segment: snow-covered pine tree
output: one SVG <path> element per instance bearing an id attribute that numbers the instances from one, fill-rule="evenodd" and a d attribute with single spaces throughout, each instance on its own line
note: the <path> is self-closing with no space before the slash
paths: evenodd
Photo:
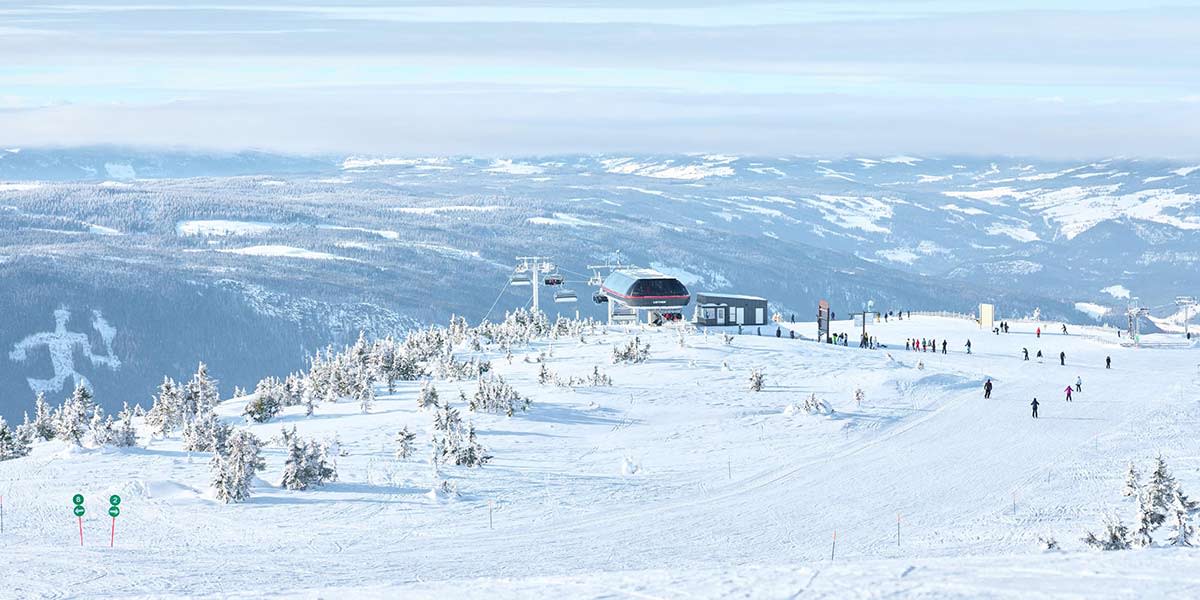
<path id="1" fill-rule="evenodd" d="M 151 428 L 151 434 L 164 438 L 174 431 L 179 419 L 179 412 L 182 400 L 178 384 L 169 377 L 165 377 L 159 387 L 158 393 L 155 397 L 151 408 L 146 415 L 146 424 Z"/>
<path id="2" fill-rule="evenodd" d="M 1177 484 L 1170 472 L 1161 454 L 1155 458 L 1154 467 L 1147 480 L 1144 490 L 1156 516 L 1155 528 L 1162 524 L 1170 510 L 1171 499 Z"/>
<path id="3" fill-rule="evenodd" d="M 88 420 L 92 413 L 93 405 L 91 392 L 81 382 L 75 389 L 71 397 L 64 402 L 56 412 L 55 424 L 56 428 L 56 437 L 79 445 L 88 427 Z"/>
<path id="4" fill-rule="evenodd" d="M 106 416 L 103 410 L 99 405 L 95 405 L 90 419 L 89 430 L 93 444 L 100 446 L 108 445 L 112 443 L 114 436 L 114 422 L 111 416 Z"/>
<path id="5" fill-rule="evenodd" d="M 1105 528 L 1102 535 L 1098 536 L 1089 530 L 1081 540 L 1087 545 L 1098 550 L 1110 551 L 1129 549 L 1131 546 L 1128 527 L 1122 523 L 1118 516 L 1110 515 L 1105 518 Z"/>
<path id="6" fill-rule="evenodd" d="M 599 371 L 598 365 L 594 365 L 592 373 L 587 382 L 592 386 L 597 387 L 602 387 L 612 386 L 612 378 L 609 376 Z"/>
<path id="7" fill-rule="evenodd" d="M 257 438 L 245 430 L 237 430 L 230 434 L 225 446 L 225 453 L 217 452 L 210 463 L 213 476 L 213 485 L 217 499 L 227 503 L 245 501 L 249 496 L 250 486 L 256 473 L 264 467 L 260 452 L 260 444 Z"/>
<path id="8" fill-rule="evenodd" d="M 257 384 L 252 400 L 246 404 L 243 413 L 249 420 L 261 423 L 271 420 L 282 410 L 286 392 L 281 382 L 276 377 L 266 377 Z"/>
<path id="9" fill-rule="evenodd" d="M 113 444 L 117 447 L 130 447 L 135 446 L 137 442 L 136 429 L 133 423 L 134 414 L 127 402 L 123 404 L 123 408 L 118 414 L 118 420 L 113 432 Z"/>
<path id="10" fill-rule="evenodd" d="M 186 393 L 189 397 L 187 404 L 195 407 L 194 414 L 198 415 L 215 408 L 220 401 L 219 391 L 217 386 L 218 382 L 208 375 L 206 363 L 200 362 L 196 372 L 186 387 Z"/>
<path id="11" fill-rule="evenodd" d="M 1136 468 L 1134 463 L 1130 460 L 1126 474 L 1123 492 L 1124 497 L 1136 497 L 1141 489 L 1140 474 Z"/>
<path id="12" fill-rule="evenodd" d="M 29 445 L 24 434 L 11 428 L 1 416 L 0 418 L 0 461 L 8 460 L 18 458 L 27 455 L 29 451 Z M 25 431 L 30 431 L 27 427 Z"/>
<path id="13" fill-rule="evenodd" d="M 398 433 L 396 437 L 396 450 L 395 454 L 397 459 L 402 460 L 406 460 L 414 454 L 415 450 L 416 433 L 410 432 L 406 424 Z"/>
<path id="14" fill-rule="evenodd" d="M 417 405 L 419 409 L 434 408 L 438 406 L 438 392 L 432 383 L 428 380 L 423 382 L 417 397 Z"/>
<path id="15" fill-rule="evenodd" d="M 307 486 L 307 473 L 305 469 L 307 460 L 306 449 L 296 435 L 288 437 L 287 446 L 288 454 L 281 479 L 280 486 L 286 489 L 295 490 L 304 490 Z"/>
<path id="16" fill-rule="evenodd" d="M 369 376 L 366 368 L 360 367 L 355 372 L 354 396 L 360 406 L 360 411 L 365 414 L 370 412 L 373 406 L 375 399 L 374 387 Z"/>
<path id="17" fill-rule="evenodd" d="M 865 401 L 865 392 L 860 388 L 856 388 L 854 392 L 854 399 L 856 407 L 861 407 L 862 402 Z"/>
<path id="18" fill-rule="evenodd" d="M 41 440 L 48 441 L 54 438 L 56 433 L 56 428 L 52 416 L 52 411 L 46 400 L 43 392 L 38 392 L 35 398 L 35 417 L 32 422 L 35 436 Z"/>
<path id="19" fill-rule="evenodd" d="M 473 424 L 469 424 L 467 428 L 467 434 L 465 442 L 460 447 L 456 457 L 456 464 L 461 466 L 472 467 L 481 467 L 493 458 L 488 454 L 486 450 L 478 441 Z"/>
<path id="20" fill-rule="evenodd" d="M 542 385 L 552 382 L 555 378 L 554 374 L 549 370 L 545 363 L 542 363 L 539 370 L 538 377 L 538 383 Z"/>
<path id="21" fill-rule="evenodd" d="M 336 463 L 329 458 L 329 445 L 311 439 L 306 445 L 306 462 L 305 467 L 307 482 L 309 484 L 323 485 L 328 482 L 337 480 Z"/>
<path id="22" fill-rule="evenodd" d="M 1138 495 L 1138 506 L 1135 527 L 1129 540 L 1132 545 L 1139 547 L 1150 547 L 1153 543 L 1152 533 L 1165 521 L 1165 516 L 1158 512 L 1147 490 Z"/>
<path id="23" fill-rule="evenodd" d="M 751 371 L 749 378 L 749 387 L 750 391 L 758 392 L 762 391 L 765 381 L 764 374 L 758 369 L 756 368 Z"/>
<path id="24" fill-rule="evenodd" d="M 1174 527 L 1171 537 L 1167 540 L 1171 546 L 1184 546 L 1189 547 L 1193 545 L 1195 537 L 1195 531 L 1191 521 L 1191 511 L 1186 503 L 1186 498 L 1179 495 L 1173 495 L 1170 507 L 1170 519 Z"/>

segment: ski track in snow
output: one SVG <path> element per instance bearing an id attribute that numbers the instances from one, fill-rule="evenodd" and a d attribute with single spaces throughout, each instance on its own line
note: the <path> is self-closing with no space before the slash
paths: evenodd
<path id="1" fill-rule="evenodd" d="M 311 419 L 295 406 L 268 424 L 248 426 L 264 440 L 295 424 L 303 436 L 339 436 L 349 455 L 339 459 L 339 481 L 306 492 L 275 488 L 284 455 L 276 444 L 265 448 L 267 467 L 250 503 L 220 506 L 207 498 L 208 455 L 182 453 L 178 437 L 127 450 L 75 450 L 53 442 L 38 445 L 29 458 L 0 463 L 6 522 L 0 556 L 16 597 L 211 596 L 260 597 L 726 597 L 730 596 L 847 598 L 891 596 L 974 597 L 1067 597 L 1134 596 L 1155 590 L 1181 597 L 1200 593 L 1200 551 L 1158 549 L 1100 555 L 1082 552 L 1078 537 L 1111 510 L 1129 519 L 1133 503 L 1120 495 L 1124 466 L 1131 459 L 1143 467 L 1161 450 L 1187 492 L 1200 495 L 1200 460 L 1193 438 L 1200 422 L 1200 354 L 1189 348 L 1123 348 L 1112 329 L 1073 326 L 1073 335 L 1032 335 L 1034 323 L 1014 323 L 1014 333 L 996 337 L 964 319 L 920 317 L 870 327 L 890 349 L 871 351 L 756 335 L 750 326 L 727 347 L 716 333 L 690 335 L 682 348 L 671 330 L 638 331 L 651 345 L 651 359 L 640 365 L 610 365 L 611 348 L 631 335 L 617 330 L 515 350 L 512 364 L 492 355 L 496 370 L 534 401 L 530 412 L 510 418 L 465 412 L 496 459 L 482 470 L 442 469 L 464 496 L 439 503 L 426 495 L 433 481 L 424 458 L 431 414 L 415 409 L 416 383 L 402 383 L 364 416 L 353 403 L 322 404 Z M 568 390 L 536 384 L 538 364 L 522 360 L 543 351 L 558 375 L 584 375 L 597 365 L 614 379 L 615 387 Z M 420 433 L 422 455 L 404 464 L 392 459 L 392 438 L 403 424 Z M 834 404 L 833 416 L 784 415 L 784 407 L 814 393 Z M 903 339 L 915 336 L 950 338 L 950 355 L 906 352 Z M 113 492 L 123 496 L 115 549 L 108 549 L 106 499 Z M 69 496 L 86 495 L 85 548 L 80 548 Z M 1067 354 L 1068 366 L 1020 360 L 1020 348 Z M 745 390 L 750 368 L 763 368 L 768 384 L 761 394 Z M 1043 554 L 1034 549 L 1038 535 L 1055 536 L 1067 552 Z M 1085 390 L 1067 405 L 1060 390 L 1081 375 Z M 452 398 L 473 383 L 437 382 L 441 396 Z M 224 418 L 240 422 L 241 400 L 220 406 Z M 987 376 L 997 383 L 992 400 L 983 400 L 980 387 Z M 1029 400 L 1042 401 L 1042 420 L 1029 418 Z M 626 458 L 642 466 L 638 474 L 621 473 Z M 495 529 L 488 529 L 488 500 L 495 501 Z M 856 386 L 867 392 L 861 408 L 851 399 Z M 837 531 L 837 559 L 829 562 L 832 532 Z M 802 322 L 795 331 L 810 335 L 816 325 Z M 856 331 L 850 322 L 837 322 L 834 331 Z M 902 544 L 894 539 L 899 514 Z M 962 354 L 968 338 L 976 353 Z"/>

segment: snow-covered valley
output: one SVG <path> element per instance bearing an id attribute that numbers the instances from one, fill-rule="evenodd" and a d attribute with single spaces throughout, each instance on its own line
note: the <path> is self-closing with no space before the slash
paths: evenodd
<path id="1" fill-rule="evenodd" d="M 773 325 L 726 338 L 721 330 L 585 327 L 580 335 L 536 340 L 505 352 L 494 346 L 458 345 L 456 358 L 480 357 L 532 404 L 511 416 L 469 411 L 459 392 L 471 397 L 477 382 L 431 379 L 440 396 L 471 422 L 493 460 L 480 468 L 430 465 L 433 410 L 418 408 L 420 381 L 378 384 L 368 413 L 353 401 L 289 407 L 264 424 L 244 422 L 245 396 L 218 405 L 219 418 L 262 439 L 265 464 L 244 503 L 222 504 L 213 498 L 208 452 L 185 453 L 178 433 L 154 440 L 141 420 L 137 447 L 76 448 L 62 441 L 36 442 L 29 456 L 0 463 L 5 519 L 0 554 L 9 594 L 19 597 L 731 597 L 1070 597 L 1191 596 L 1200 591 L 1200 551 L 1161 547 L 1096 554 L 1079 541 L 1086 529 L 1099 532 L 1106 513 L 1132 522 L 1136 503 L 1121 494 L 1129 462 L 1145 473 L 1160 453 L 1184 490 L 1200 494 L 1200 463 L 1194 435 L 1200 425 L 1200 351 L 1178 335 L 1147 336 L 1147 348 L 1128 347 L 1113 329 L 1070 325 L 1070 335 L 1059 334 L 1058 323 L 1013 322 L 1010 334 L 984 332 L 970 319 L 919 316 L 868 326 L 885 348 L 873 350 L 813 343 L 814 323 L 785 324 L 778 339 Z M 337 441 L 337 481 L 299 491 L 279 487 L 288 451 L 273 439 L 292 426 L 301 436 Z M 613 365 L 613 350 L 636 337 L 650 346 L 646 362 Z M 415 455 L 397 459 L 395 437 L 404 426 L 417 434 Z M 949 340 L 947 354 L 905 350 L 910 338 Z M 109 549 L 107 497 L 122 496 L 114 547 Z M 78 492 L 87 497 L 82 549 L 70 497 Z M 812 397 L 829 403 L 832 414 L 809 414 L 799 406 Z M 596 369 L 612 379 L 612 386 L 580 384 Z M 749 390 L 749 376 L 757 369 L 765 376 L 762 391 Z M 1068 404 L 1062 391 L 1079 378 L 1083 389 Z M 982 385 L 989 378 L 996 384 L 991 399 L 983 399 Z M 856 335 L 853 323 L 836 322 L 833 330 Z M 1062 550 L 1044 551 L 1040 539 L 1055 539 Z M 1029 416 L 1033 397 L 1041 402 L 1040 419 Z M 552 379 L 578 378 L 572 387 L 556 386 Z M 1047 358 L 1022 361 L 1022 348 Z M 442 480 L 458 491 L 438 493 Z M 1154 540 L 1165 546 L 1166 524 Z"/>

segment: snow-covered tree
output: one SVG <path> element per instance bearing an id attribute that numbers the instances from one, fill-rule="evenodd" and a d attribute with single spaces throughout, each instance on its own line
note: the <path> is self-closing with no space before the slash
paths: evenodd
<path id="1" fill-rule="evenodd" d="M 402 460 L 406 460 L 414 454 L 415 450 L 414 444 L 416 439 L 416 434 L 412 432 L 411 433 L 406 425 L 398 433 L 395 440 L 396 444 L 396 450 L 395 454 L 398 459 Z"/>
<path id="2" fill-rule="evenodd" d="M 523 397 L 499 375 L 482 377 L 478 379 L 476 392 L 469 401 L 468 409 L 473 412 L 487 412 L 503 414 L 511 417 L 518 408 L 522 411 L 527 411 L 531 404 L 531 398 Z"/>
<path id="3" fill-rule="evenodd" d="M 32 432 L 31 428 L 25 428 L 23 432 L 15 430 L 8 425 L 2 417 L 0 417 L 0 461 L 8 460 L 18 458 L 27 455 L 29 451 L 29 440 L 25 437 Z"/>
<path id="4" fill-rule="evenodd" d="M 299 490 L 307 489 L 309 485 L 320 485 L 337 479 L 336 464 L 329 458 L 329 447 L 325 444 L 312 440 L 307 441 L 295 435 L 289 437 L 288 448 L 288 457 L 286 461 L 280 485 L 286 489 Z"/>
<path id="5" fill-rule="evenodd" d="M 282 409 L 287 396 L 286 390 L 281 382 L 276 377 L 267 377 L 260 381 L 257 385 L 252 399 L 246 405 L 242 414 L 250 420 L 261 423 L 269 421 L 277 415 Z"/>
<path id="6" fill-rule="evenodd" d="M 468 424 L 465 443 L 461 444 L 459 451 L 456 457 L 456 464 L 461 466 L 472 467 L 481 467 L 492 459 L 492 456 L 488 454 L 486 450 L 478 441 L 473 424 Z"/>
<path id="7" fill-rule="evenodd" d="M 623 346 L 614 346 L 612 356 L 612 363 L 617 364 L 623 363 L 630 364 L 645 362 L 649 356 L 649 344 L 641 344 L 640 338 L 636 337 L 632 340 L 630 340 Z"/>
<path id="8" fill-rule="evenodd" d="M 297 436 L 290 436 L 287 447 L 288 455 L 285 462 L 280 484 L 284 489 L 303 490 L 308 486 L 306 467 L 307 461 L 307 455 L 304 445 Z"/>
<path id="9" fill-rule="evenodd" d="M 819 398 L 813 392 L 809 398 L 805 399 L 802 405 L 802 409 L 808 414 L 832 414 L 833 410 L 828 402 Z"/>
<path id="10" fill-rule="evenodd" d="M 1124 497 L 1136 497 L 1139 493 L 1141 488 L 1140 475 L 1133 462 L 1134 461 L 1130 461 L 1126 474 L 1123 492 Z"/>
<path id="11" fill-rule="evenodd" d="M 112 444 L 114 437 L 114 422 L 111 416 L 105 416 L 103 409 L 98 405 L 94 405 L 92 414 L 89 425 L 89 431 L 94 445 L 101 446 Z"/>
<path id="12" fill-rule="evenodd" d="M 1098 536 L 1089 530 L 1081 540 L 1087 545 L 1093 548 L 1106 551 L 1121 550 L 1129 549 L 1131 546 L 1128 527 L 1122 523 L 1119 517 L 1109 515 L 1105 520 L 1105 530 Z"/>
<path id="13" fill-rule="evenodd" d="M 196 372 L 186 386 L 184 391 L 185 399 L 184 403 L 192 413 L 198 415 L 215 408 L 220 401 L 220 397 L 217 385 L 217 381 L 209 376 L 205 363 L 200 362 Z"/>
<path id="14" fill-rule="evenodd" d="M 765 381 L 765 377 L 761 370 L 756 368 L 751 371 L 749 378 L 749 387 L 750 391 L 758 392 L 762 391 Z"/>
<path id="15" fill-rule="evenodd" d="M 1165 515 L 1159 512 L 1145 489 L 1138 497 L 1138 506 L 1135 527 L 1129 540 L 1133 546 L 1147 547 L 1153 544 L 1152 533 L 1165 521 Z"/>
<path id="16" fill-rule="evenodd" d="M 373 406 L 375 399 L 374 388 L 365 368 L 358 368 L 355 373 L 354 395 L 355 399 L 359 403 L 361 412 L 365 414 L 370 412 Z"/>
<path id="17" fill-rule="evenodd" d="M 79 445 L 88 428 L 88 423 L 93 411 L 92 393 L 81 382 L 75 389 L 71 397 L 64 402 L 58 409 L 55 414 L 56 437 Z"/>
<path id="18" fill-rule="evenodd" d="M 46 400 L 44 393 L 40 392 L 36 395 L 35 402 L 35 418 L 31 423 L 34 429 L 34 433 L 36 438 L 41 440 L 48 441 L 54 438 L 56 432 L 56 428 L 52 416 L 52 410 Z"/>
<path id="19" fill-rule="evenodd" d="M 126 401 L 123 405 L 123 409 L 118 413 L 117 424 L 113 430 L 112 441 L 113 445 L 117 447 L 131 447 L 137 444 L 136 428 L 133 422 L 134 414 Z"/>
<path id="20" fill-rule="evenodd" d="M 422 384 L 417 397 L 417 408 L 424 409 L 438 406 L 438 393 L 435 387 L 430 381 L 426 380 Z"/>
<path id="21" fill-rule="evenodd" d="M 184 450 L 194 452 L 215 452 L 222 453 L 232 431 L 232 427 L 222 422 L 211 407 L 209 409 L 198 415 L 184 428 L 183 436 Z"/>
<path id="22" fill-rule="evenodd" d="M 250 496 L 250 486 L 256 473 L 264 468 L 260 453 L 260 444 L 257 438 L 248 432 L 240 429 L 230 434 L 225 446 L 225 453 L 217 452 L 210 463 L 213 480 L 213 485 L 217 499 L 227 503 L 244 501 Z"/>
<path id="23" fill-rule="evenodd" d="M 169 377 L 165 377 L 159 387 L 158 393 L 155 397 L 151 408 L 146 415 L 146 423 L 150 428 L 152 434 L 165 438 L 180 425 L 180 412 L 182 404 L 182 394 L 177 383 Z"/>
<path id="24" fill-rule="evenodd" d="M 1191 521 L 1191 513 L 1194 509 L 1190 509 L 1186 502 L 1186 498 L 1178 494 L 1173 496 L 1170 508 L 1170 520 L 1173 526 L 1173 532 L 1167 543 L 1173 546 L 1192 546 L 1195 540 L 1195 531 Z"/>
<path id="25" fill-rule="evenodd" d="M 865 400 L 865 392 L 860 388 L 856 388 L 854 392 L 854 399 L 856 407 L 861 407 L 861 405 Z"/>
<path id="26" fill-rule="evenodd" d="M 592 374 L 589 376 L 588 381 L 589 385 L 596 387 L 608 387 L 613 385 L 612 378 L 599 370 L 598 366 L 594 366 Z"/>
<path id="27" fill-rule="evenodd" d="M 538 384 L 544 385 L 555 380 L 555 376 L 544 363 L 542 363 L 539 370 L 538 377 Z"/>

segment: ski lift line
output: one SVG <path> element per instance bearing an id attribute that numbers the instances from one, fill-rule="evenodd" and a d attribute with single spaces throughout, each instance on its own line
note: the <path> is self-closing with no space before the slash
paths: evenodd
<path id="1" fill-rule="evenodd" d="M 499 293 L 495 299 L 493 303 L 485 315 L 483 319 L 485 321 L 489 318 L 491 313 L 494 309 L 503 295 L 506 290 L 511 286 L 506 276 L 506 281 L 502 286 Z"/>

